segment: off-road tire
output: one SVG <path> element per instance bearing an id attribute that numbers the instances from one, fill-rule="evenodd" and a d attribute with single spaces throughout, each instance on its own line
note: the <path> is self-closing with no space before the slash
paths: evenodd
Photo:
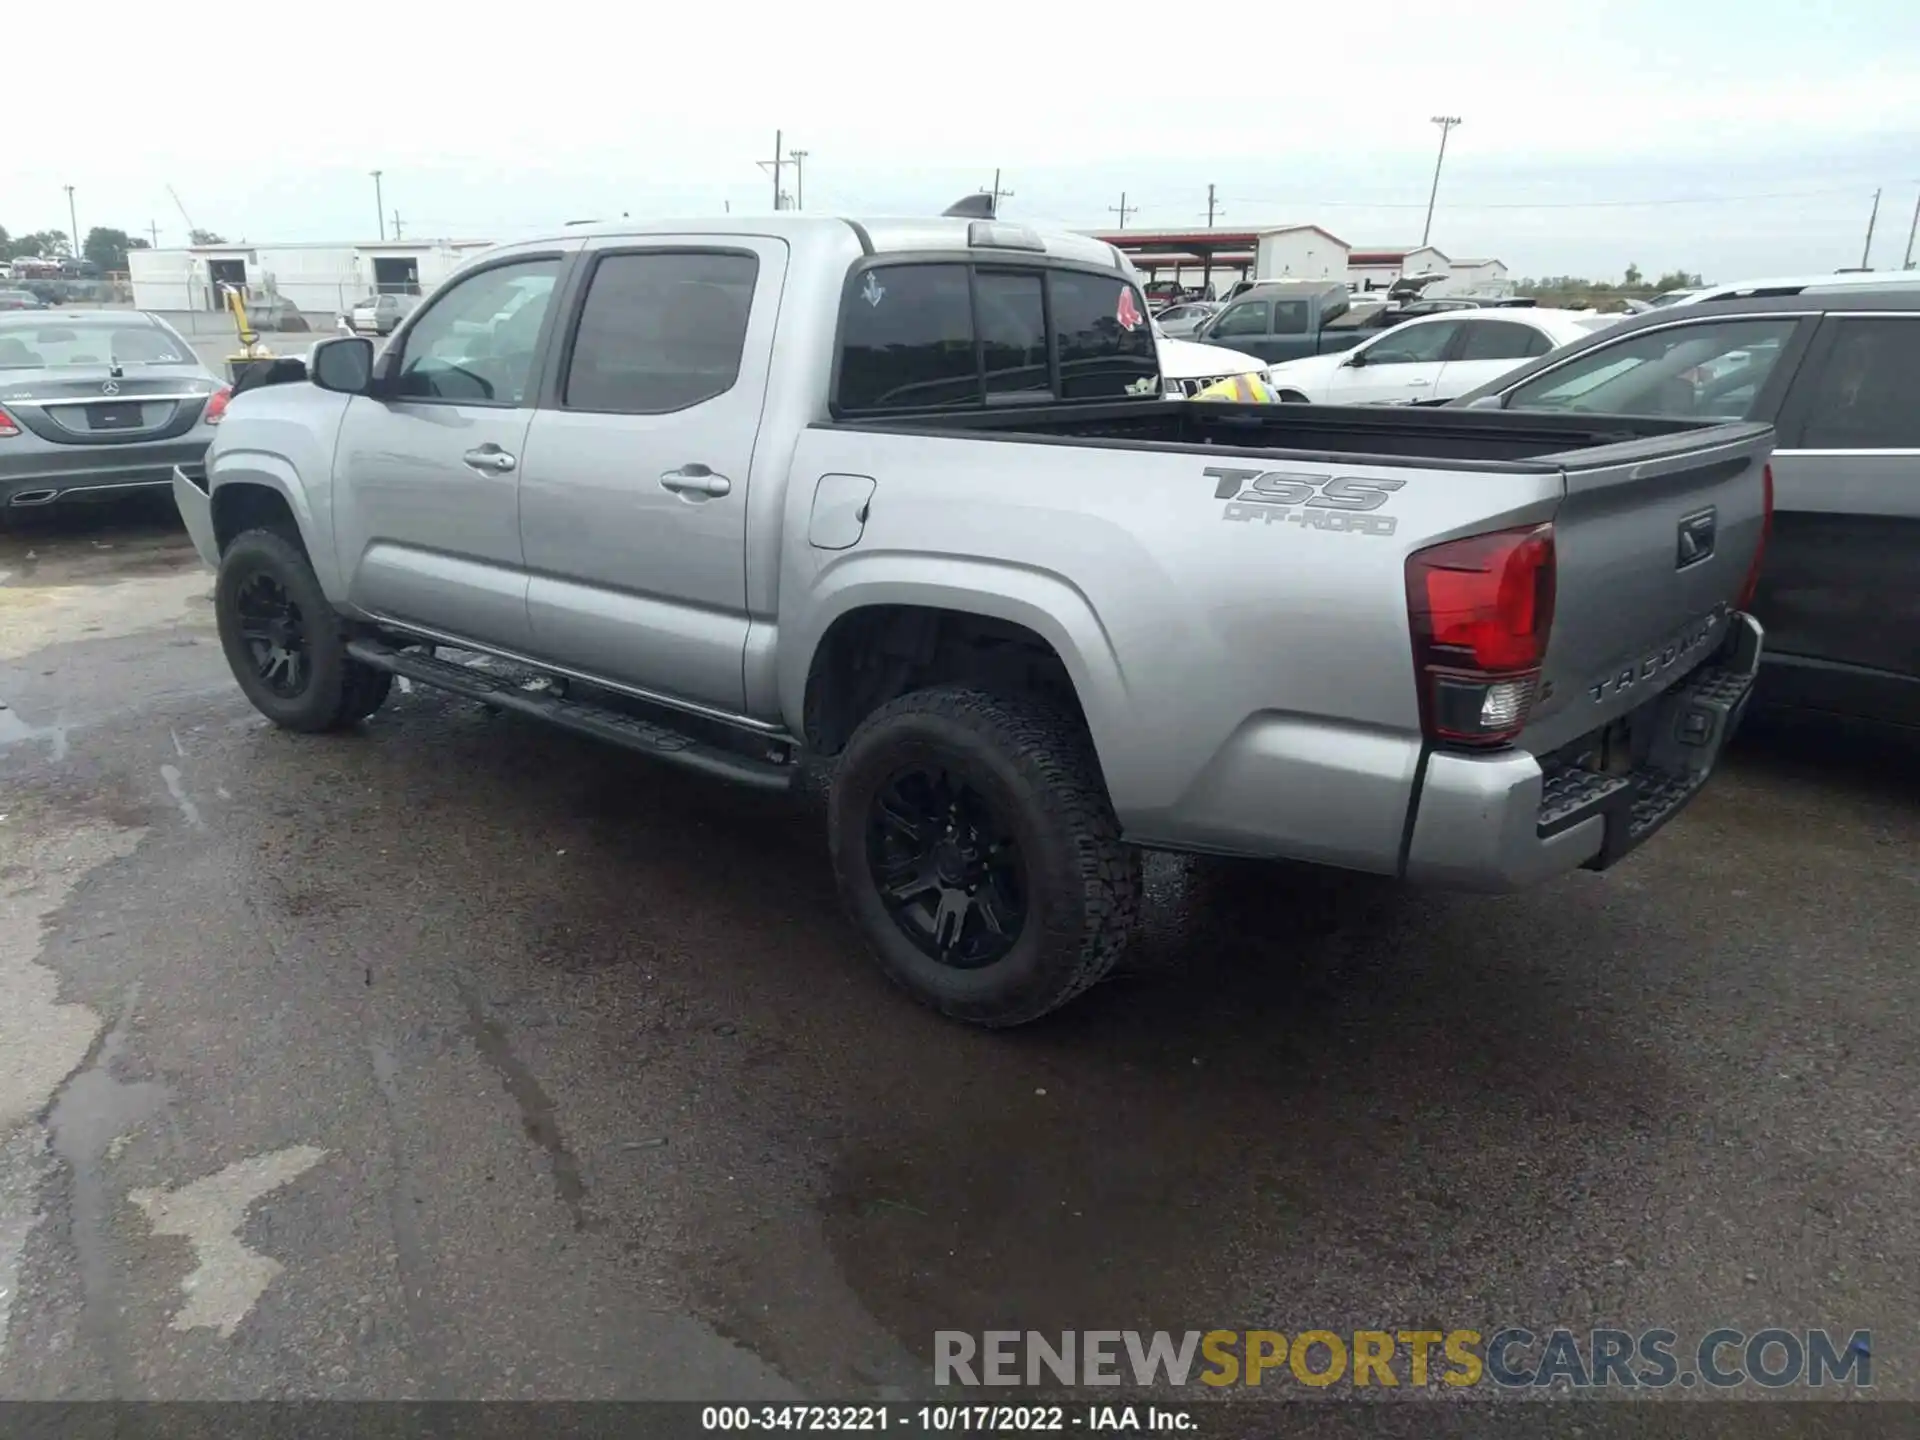
<path id="1" fill-rule="evenodd" d="M 1006 698 L 968 687 L 944 686 L 910 693 L 878 709 L 857 728 L 833 772 L 828 819 L 831 854 L 842 902 L 886 974 L 916 999 L 948 1017 L 987 1027 L 1009 1027 L 1031 1022 L 1067 1003 L 1108 975 L 1123 951 L 1138 913 L 1141 891 L 1140 853 L 1122 840 L 1090 740 L 1078 717 L 1037 697 Z M 955 969 L 928 956 L 903 933 L 883 904 L 869 857 L 867 830 L 873 797 L 902 769 L 929 760 L 961 776 L 993 804 L 1011 825 L 1025 865 L 1027 914 L 1018 939 L 1006 956 L 979 969 Z"/>
<path id="2" fill-rule="evenodd" d="M 341 620 L 324 594 L 305 553 L 296 542 L 276 530 L 256 529 L 241 533 L 223 552 L 215 589 L 216 618 L 223 649 L 238 683 L 256 709 L 282 728 L 311 734 L 349 727 L 377 711 L 391 693 L 392 675 L 354 660 L 347 654 Z M 307 681 L 298 694 L 290 697 L 278 695 L 263 682 L 240 631 L 237 599 L 240 587 L 251 575 L 264 572 L 273 577 L 299 608 L 306 639 Z"/>

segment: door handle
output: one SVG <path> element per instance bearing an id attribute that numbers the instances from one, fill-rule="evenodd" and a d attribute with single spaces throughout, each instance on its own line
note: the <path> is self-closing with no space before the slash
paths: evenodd
<path id="1" fill-rule="evenodd" d="M 464 453 L 463 462 L 469 467 L 479 471 L 501 474 L 513 471 L 518 463 L 514 455 L 503 450 L 498 446 L 490 443 Z"/>
<path id="2" fill-rule="evenodd" d="M 1409 387 L 1420 387 L 1427 386 L 1431 384 L 1430 380 L 1420 379 L 1414 379 L 1406 382 Z"/>
<path id="3" fill-rule="evenodd" d="M 704 464 L 692 463 L 665 473 L 659 479 L 663 488 L 675 493 L 716 497 L 730 494 L 731 484 L 726 477 L 715 474 Z"/>

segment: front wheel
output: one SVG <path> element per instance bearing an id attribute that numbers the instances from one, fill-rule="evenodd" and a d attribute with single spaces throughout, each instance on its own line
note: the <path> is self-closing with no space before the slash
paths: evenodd
<path id="1" fill-rule="evenodd" d="M 1141 886 L 1139 853 L 1123 843 L 1085 728 L 1075 716 L 1045 701 L 999 697 L 966 687 L 940 687 L 905 695 L 874 712 L 856 731 L 834 771 L 829 806 L 830 847 L 842 901 L 886 973 L 919 1001 L 952 1018 L 995 1028 L 1023 1024 L 1058 1008 L 1107 975 L 1123 950 L 1137 913 Z"/>
<path id="2" fill-rule="evenodd" d="M 295 731 L 318 732 L 343 728 L 371 715 L 387 699 L 393 677 L 349 658 L 338 615 L 326 598 L 303 550 L 278 531 L 254 530 L 239 535 L 223 553 L 215 589 L 216 619 L 223 649 L 235 678 L 256 708 L 276 724 Z"/>

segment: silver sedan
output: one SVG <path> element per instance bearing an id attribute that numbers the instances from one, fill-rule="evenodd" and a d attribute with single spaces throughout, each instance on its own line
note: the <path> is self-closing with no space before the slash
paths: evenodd
<path id="1" fill-rule="evenodd" d="M 170 488 L 173 467 L 199 468 L 231 392 L 224 382 L 199 362 L 186 339 L 158 317 L 135 311 L 0 312 L 0 523 L 23 507 L 69 500 L 107 498 L 145 488 Z"/>

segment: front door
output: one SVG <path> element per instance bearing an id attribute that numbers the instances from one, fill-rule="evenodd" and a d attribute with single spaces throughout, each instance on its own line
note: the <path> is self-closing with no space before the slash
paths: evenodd
<path id="1" fill-rule="evenodd" d="M 557 666 L 686 703 L 731 714 L 745 709 L 743 671 L 747 633 L 746 538 L 750 481 L 787 258 L 786 243 L 768 237 L 611 240 L 587 251 L 584 292 L 564 371 L 529 432 L 519 501 L 534 655 Z"/>
<path id="2" fill-rule="evenodd" d="M 552 254 L 507 261 L 470 274 L 446 289 L 393 344 L 398 350 L 384 362 L 390 393 L 350 399 L 336 448 L 336 543 L 350 603 L 369 614 L 489 646 L 521 651 L 528 647 L 527 582 L 519 530 L 520 469 L 563 256 Z"/>
<path id="3" fill-rule="evenodd" d="M 1456 319 L 1410 320 L 1357 347 L 1333 373 L 1327 384 L 1326 402 L 1332 404 L 1401 403 L 1433 398 L 1449 347 L 1460 326 Z"/>
<path id="4" fill-rule="evenodd" d="M 1794 383 L 1779 422 L 1780 444 L 1773 457 L 1776 514 L 1755 610 L 1767 629 L 1767 648 L 1775 654 L 1887 677 L 1920 678 L 1920 472 L 1920 315 L 1829 316 Z M 1920 721 L 1920 707 L 1897 718 Z M 1846 684 L 1845 675 L 1835 675 L 1827 684 Z"/>

